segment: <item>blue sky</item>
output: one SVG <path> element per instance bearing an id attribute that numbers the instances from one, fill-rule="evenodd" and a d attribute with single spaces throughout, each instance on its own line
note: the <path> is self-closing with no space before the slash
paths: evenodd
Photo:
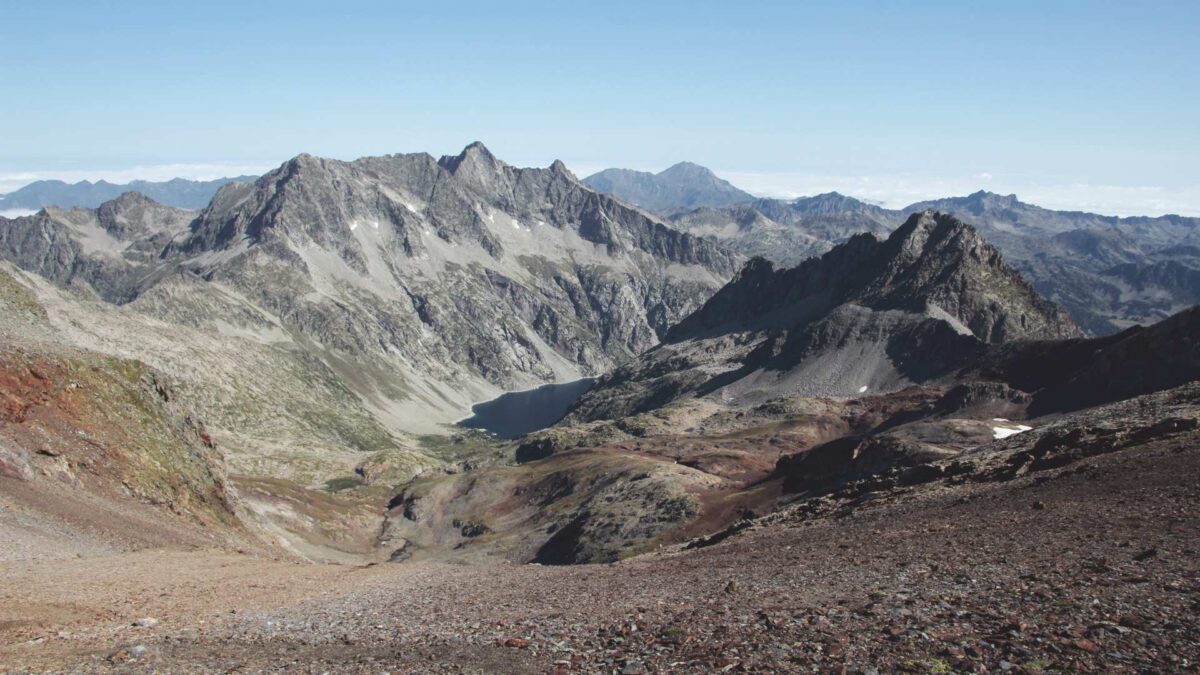
<path id="1" fill-rule="evenodd" d="M 834 189 L 893 204 L 984 188 L 1055 206 L 1123 213 L 1200 212 L 1200 2 L 702 2 L 320 2 L 71 2 L 0 0 L 0 79 L 6 93 L 0 111 L 0 192 L 32 178 L 208 176 L 269 167 L 300 152 L 343 158 L 398 152 L 452 153 L 478 139 L 511 164 L 543 166 L 560 157 L 580 175 L 609 165 L 658 170 L 682 158 L 698 162 L 760 194 L 795 195 Z"/>

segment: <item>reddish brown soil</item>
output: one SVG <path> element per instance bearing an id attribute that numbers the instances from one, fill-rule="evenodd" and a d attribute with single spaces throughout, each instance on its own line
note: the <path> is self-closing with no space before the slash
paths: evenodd
<path id="1" fill-rule="evenodd" d="M 235 671 L 344 672 L 843 672 L 1195 672 L 1200 654 L 1200 482 L 1200 434 L 1193 430 L 1049 471 L 1002 481 L 933 484 L 803 516 L 804 510 L 784 511 L 708 549 L 643 556 L 613 565 L 550 568 L 512 565 L 384 564 L 363 568 L 290 564 L 208 551 L 137 553 L 42 564 L 7 564 L 0 572 L 0 661 L 10 670 L 225 672 Z M 153 628 L 130 625 L 144 615 L 161 620 Z"/>

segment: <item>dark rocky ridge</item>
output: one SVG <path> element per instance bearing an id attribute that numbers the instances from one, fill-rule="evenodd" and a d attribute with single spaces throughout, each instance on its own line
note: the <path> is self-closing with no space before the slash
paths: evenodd
<path id="1" fill-rule="evenodd" d="M 1074 411 L 1172 388 L 1200 379 L 1200 307 L 1194 307 L 1148 327 L 1135 326 L 1118 334 L 1101 338 L 1015 343 L 996 347 L 964 376 L 1003 381 L 1015 388 L 1033 394 L 1028 413 L 1032 416 Z"/>
<path id="2" fill-rule="evenodd" d="M 756 400 L 786 394 L 847 396 L 869 390 L 873 392 L 947 376 L 982 355 L 988 345 L 1014 340 L 1073 338 L 1082 334 L 1063 310 L 1041 297 L 972 227 L 949 215 L 927 212 L 915 214 L 884 242 L 868 234 L 858 235 L 818 259 L 809 260 L 794 268 L 779 270 L 763 259 L 751 260 L 736 277 L 701 308 L 671 329 L 665 345 L 607 376 L 579 402 L 569 419 L 574 421 L 617 417 L 651 409 L 682 396 L 722 395 L 727 400 Z"/>
<path id="3" fill-rule="evenodd" d="M 1067 316 L 1056 306 L 1037 295 L 1033 289 L 974 228 L 949 215 L 927 212 L 913 215 L 885 241 L 868 234 L 857 235 L 821 258 L 813 258 L 791 269 L 776 270 L 770 262 L 757 258 L 746 265 L 736 278 L 696 312 L 672 329 L 669 340 L 678 341 L 723 324 L 753 325 L 753 321 L 782 328 L 796 321 L 796 310 L 818 316 L 847 301 L 877 310 L 902 310 L 921 313 L 931 304 L 941 307 L 985 343 L 1015 339 L 1071 337 L 1079 333 Z"/>

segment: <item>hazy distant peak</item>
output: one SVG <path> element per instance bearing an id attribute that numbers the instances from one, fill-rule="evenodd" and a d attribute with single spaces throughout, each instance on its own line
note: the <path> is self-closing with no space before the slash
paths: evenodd
<path id="1" fill-rule="evenodd" d="M 660 177 L 686 177 L 721 180 L 708 168 L 698 164 L 686 161 L 680 161 L 655 174 Z"/>
<path id="2" fill-rule="evenodd" d="M 722 207 L 752 201 L 754 197 L 720 178 L 707 168 L 697 164 L 685 161 L 676 163 L 656 174 L 626 169 L 607 169 L 586 178 L 582 181 L 591 187 L 648 210 L 665 215 L 683 212 L 705 207 Z"/>

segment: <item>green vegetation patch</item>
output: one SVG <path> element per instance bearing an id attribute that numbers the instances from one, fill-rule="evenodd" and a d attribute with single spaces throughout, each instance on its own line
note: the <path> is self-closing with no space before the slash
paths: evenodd
<path id="1" fill-rule="evenodd" d="M 334 493 L 359 487 L 366 484 L 361 478 L 353 476 L 339 477 L 326 481 L 322 488 L 328 492 Z"/>

